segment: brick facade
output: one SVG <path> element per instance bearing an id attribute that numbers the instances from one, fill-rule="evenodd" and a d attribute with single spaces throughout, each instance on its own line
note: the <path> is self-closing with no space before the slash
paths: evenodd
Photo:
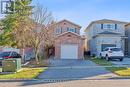
<path id="1" fill-rule="evenodd" d="M 57 59 L 61 58 L 61 45 L 64 44 L 77 44 L 78 46 L 78 57 L 79 59 L 83 59 L 83 55 L 84 49 L 83 45 L 84 43 L 83 44 L 84 39 L 80 36 L 76 34 L 69 32 L 67 33 L 66 33 L 57 37 L 55 40 L 55 58 Z"/>

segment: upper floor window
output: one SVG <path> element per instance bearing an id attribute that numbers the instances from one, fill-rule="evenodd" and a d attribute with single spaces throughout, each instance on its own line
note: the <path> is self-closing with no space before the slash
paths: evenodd
<path id="1" fill-rule="evenodd" d="M 76 33 L 76 28 L 67 28 L 67 31 Z"/>
<path id="2" fill-rule="evenodd" d="M 61 34 L 62 32 L 62 28 L 57 28 L 56 30 L 56 34 Z"/>
<path id="3" fill-rule="evenodd" d="M 114 26 L 112 24 L 108 24 L 106 25 L 107 29 L 114 29 Z"/>
<path id="4" fill-rule="evenodd" d="M 115 29 L 116 31 L 117 27 L 117 24 L 101 24 L 101 29 Z"/>

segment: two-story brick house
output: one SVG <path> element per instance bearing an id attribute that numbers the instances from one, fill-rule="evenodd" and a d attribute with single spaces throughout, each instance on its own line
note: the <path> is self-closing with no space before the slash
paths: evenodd
<path id="1" fill-rule="evenodd" d="M 87 28 L 86 27 L 85 33 L 86 31 L 87 41 L 86 39 L 87 43 L 86 41 L 87 44 L 86 44 L 88 48 L 87 50 L 90 51 L 91 55 L 94 55 L 92 54 L 99 56 L 102 50 L 107 47 L 119 47 L 123 49 L 124 51 L 124 38 L 123 38 L 125 35 L 125 24 L 126 24 L 128 23 L 114 20 L 102 19 L 104 20 L 99 20 L 91 22 Z"/>
<path id="2" fill-rule="evenodd" d="M 55 44 L 54 43 L 55 51 L 55 59 L 83 59 L 83 54 L 84 50 L 83 46 L 84 42 L 83 42 L 84 40 L 85 39 L 80 36 L 80 32 L 81 26 L 78 25 L 67 20 L 63 20 L 61 21 L 57 23 L 56 22 L 56 27 L 52 30 L 53 36 L 54 34 Z"/>

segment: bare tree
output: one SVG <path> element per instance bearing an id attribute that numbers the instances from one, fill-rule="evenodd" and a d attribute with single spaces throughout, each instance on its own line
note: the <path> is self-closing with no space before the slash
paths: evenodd
<path id="1" fill-rule="evenodd" d="M 32 47 L 34 48 L 36 61 L 37 63 L 39 60 L 38 55 L 40 51 L 42 45 L 44 45 L 44 46 L 52 44 L 52 43 L 54 39 L 52 39 L 52 34 L 50 32 L 51 29 L 54 28 L 55 24 L 54 24 L 52 16 L 50 12 L 48 12 L 48 10 L 40 5 L 38 4 L 34 9 L 34 15 L 33 13 L 32 18 L 34 22 L 34 25 L 36 26 L 32 27 L 36 29 L 32 29 L 30 30 L 28 35 L 30 35 L 27 37 L 30 37 L 29 41 Z"/>
<path id="2" fill-rule="evenodd" d="M 52 33 L 51 34 L 50 30 L 55 27 L 55 23 L 53 22 L 53 18 L 51 12 L 48 11 L 47 8 L 45 8 L 42 6 L 38 4 L 37 5 L 34 9 L 32 16 L 32 18 L 31 19 L 27 19 L 25 22 L 25 20 L 20 22 L 17 28 L 16 29 L 13 33 L 16 40 L 17 45 L 21 48 L 30 47 L 34 48 L 35 53 L 35 57 L 37 64 L 39 61 L 39 60 L 38 56 L 42 45 L 44 45 L 44 46 L 53 44 L 54 40 Z M 20 19 L 18 20 L 20 21 Z"/>

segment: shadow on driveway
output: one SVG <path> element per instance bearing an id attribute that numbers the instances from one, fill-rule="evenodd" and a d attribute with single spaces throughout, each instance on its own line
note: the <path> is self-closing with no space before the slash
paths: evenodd
<path id="1" fill-rule="evenodd" d="M 26 81 L 22 81 L 24 82 L 20 85 L 23 86 L 29 86 L 34 85 L 32 86 L 39 84 L 46 84 L 51 83 L 64 82 L 68 81 L 83 80 L 98 79 L 103 77 L 107 78 L 115 75 L 113 74 L 109 71 L 108 71 L 103 67 L 96 67 L 97 65 L 93 62 L 89 60 L 50 60 L 50 66 L 52 67 L 50 67 L 45 71 L 38 76 L 39 79 L 38 80 Z M 87 68 L 84 68 L 85 67 Z"/>
<path id="2" fill-rule="evenodd" d="M 108 71 L 103 67 L 96 67 L 97 65 L 93 62 L 89 60 L 51 60 L 51 66 L 54 66 L 52 67 L 54 68 L 50 67 L 44 72 L 42 73 L 37 77 L 40 79 L 65 79 L 63 78 L 67 79 L 80 78 L 88 78 L 100 75 L 111 73 L 112 72 Z"/>

